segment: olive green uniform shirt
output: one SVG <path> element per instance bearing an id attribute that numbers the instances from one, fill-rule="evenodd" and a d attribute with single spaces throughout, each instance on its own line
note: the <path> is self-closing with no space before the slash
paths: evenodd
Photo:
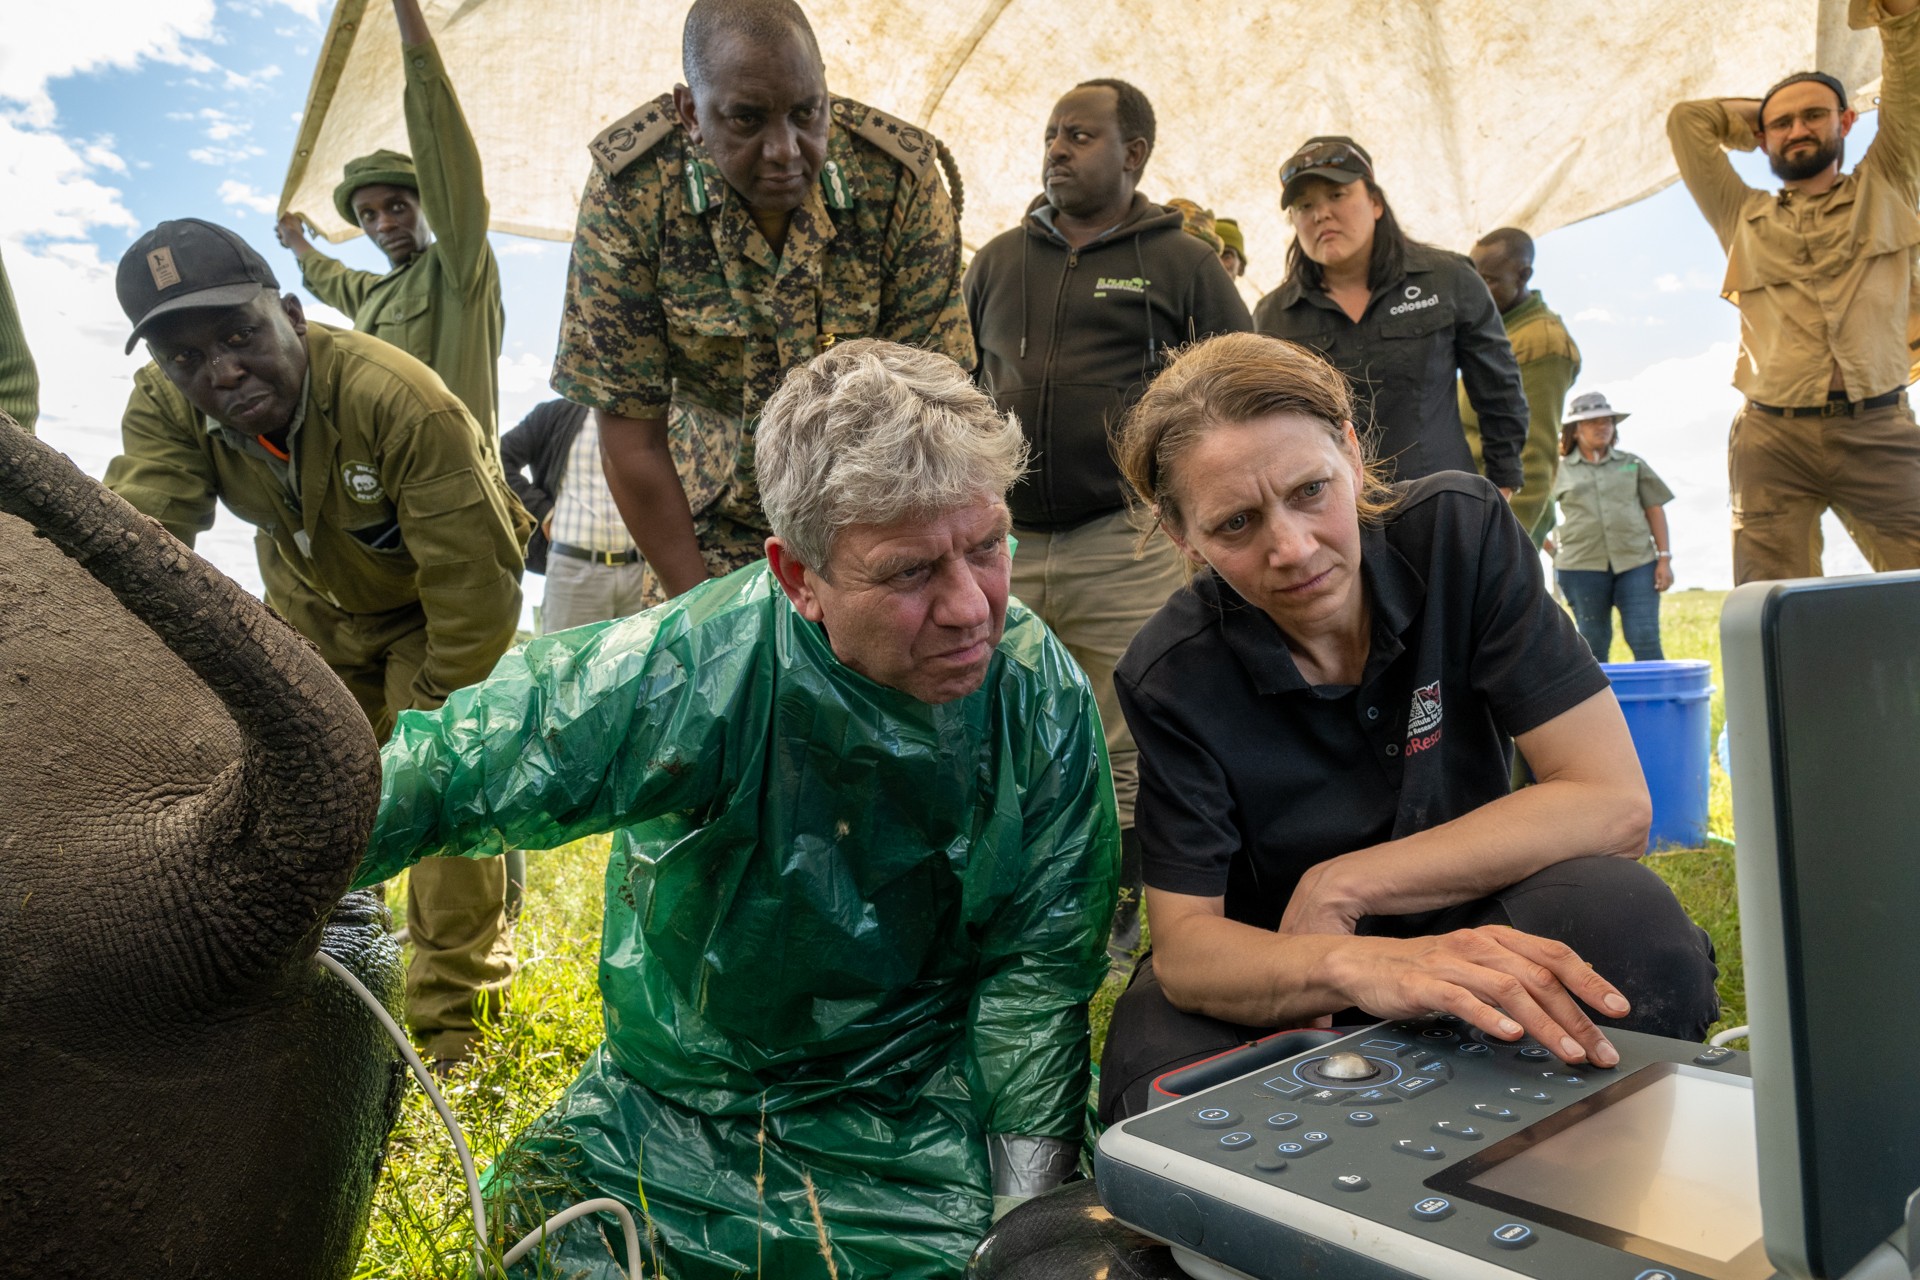
<path id="1" fill-rule="evenodd" d="M 36 367 L 25 339 L 16 304 L 3 264 L 0 259 L 0 411 L 9 415 L 29 434 L 33 434 L 38 411 L 38 380 Z"/>
<path id="2" fill-rule="evenodd" d="M 314 295 L 352 318 L 355 330 L 387 341 L 428 365 L 466 405 L 491 439 L 498 439 L 498 372 L 504 317 L 498 265 L 487 238 L 490 215 L 479 151 L 433 43 L 402 48 L 405 74 L 404 110 L 423 214 L 435 240 L 405 264 L 383 274 L 352 269 L 315 250 L 299 259 L 304 284 Z"/>
<path id="3" fill-rule="evenodd" d="M 280 565 L 345 614 L 378 616 L 418 604 L 425 616 L 426 660 L 415 677 L 410 707 L 434 709 L 451 691 L 484 678 L 511 643 L 520 617 L 522 550 L 533 523 L 506 485 L 488 435 L 431 369 L 381 340 L 309 322 L 306 339 L 309 367 L 306 395 L 287 442 L 287 462 L 274 458 L 258 441 L 201 415 L 153 362 L 139 370 L 123 422 L 123 452 L 108 468 L 105 484 L 189 545 L 213 523 L 216 499 L 266 534 Z"/>
<path id="4" fill-rule="evenodd" d="M 1874 0 L 1852 0 L 1853 26 L 1879 25 L 1884 52 L 1878 133 L 1857 167 L 1820 196 L 1752 189 L 1739 178 L 1722 149 L 1753 150 L 1758 142 L 1741 118 L 1716 99 L 1681 103 L 1670 112 L 1667 131 L 1682 178 L 1729 256 L 1722 294 L 1741 310 L 1741 341 L 1733 384 L 1751 400 L 1780 408 L 1825 405 L 1833 366 L 1838 365 L 1849 400 L 1870 399 L 1906 384 L 1909 370 L 1908 330 L 1920 221 L 1920 10 L 1894 19 Z"/>
<path id="5" fill-rule="evenodd" d="M 1562 570 L 1609 570 L 1618 575 L 1657 558 L 1646 510 L 1670 502 L 1674 495 L 1651 468 L 1635 455 L 1614 448 L 1592 463 L 1577 448 L 1563 460 L 1552 494 L 1559 508 L 1555 568 Z"/>
<path id="6" fill-rule="evenodd" d="M 917 128 L 848 99 L 834 99 L 823 171 L 791 219 L 782 255 L 776 256 L 739 195 L 722 179 L 706 147 L 693 141 L 679 123 L 670 95 L 663 95 L 604 131 L 590 146 L 596 162 L 582 195 L 552 388 L 566 399 L 625 418 L 667 418 L 674 461 L 694 516 L 710 513 L 763 537 L 768 530 L 753 473 L 753 435 L 758 415 L 786 372 L 837 341 L 872 336 L 939 351 L 970 370 L 974 345 L 961 291 L 962 263 L 957 215 L 938 174 L 934 139 Z"/>
<path id="7" fill-rule="evenodd" d="M 1552 490 L 1558 470 L 1562 412 L 1566 396 L 1582 369 L 1580 352 L 1560 316 L 1547 308 L 1539 290 L 1534 290 L 1501 317 L 1520 370 L 1529 412 L 1529 430 L 1522 451 L 1523 484 L 1511 500 L 1512 511 L 1538 547 L 1552 527 Z M 1462 385 L 1459 394 L 1461 416 L 1476 468 L 1483 464 L 1478 420 Z"/>

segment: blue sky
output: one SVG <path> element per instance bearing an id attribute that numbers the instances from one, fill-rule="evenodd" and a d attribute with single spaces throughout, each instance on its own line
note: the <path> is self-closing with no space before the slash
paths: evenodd
<path id="1" fill-rule="evenodd" d="M 138 0 L 87 0 L 77 11 L 43 6 L 10 19 L 0 37 L 0 169 L 9 198 L 0 209 L 0 243 L 43 378 L 41 433 L 96 476 L 118 448 L 118 416 L 140 356 L 121 355 L 126 325 L 112 297 L 112 268 L 135 235 L 161 219 L 195 215 L 232 226 L 268 257 L 284 288 L 299 288 L 295 262 L 272 238 L 272 217 L 330 7 L 319 0 L 177 0 L 165 7 Z M 1678 184 L 1651 199 L 1540 238 L 1536 284 L 1568 323 L 1585 356 L 1580 390 L 1602 390 L 1633 416 L 1622 428 L 1622 446 L 1644 456 L 1679 495 L 1672 508 L 1678 586 L 1730 586 L 1724 459 L 1726 428 L 1740 400 L 1729 386 L 1738 315 L 1716 292 L 1725 267 L 1718 244 Z M 502 235 L 493 238 L 501 263 L 507 319 L 501 421 L 508 426 L 542 398 L 559 320 L 566 246 Z M 258 590 L 248 531 L 225 512 L 199 549 L 244 584 Z M 1862 571 L 1864 564 L 1829 520 L 1828 572 Z M 354 266 L 383 270 L 384 258 L 364 239 L 326 249 Z M 1748 182 L 1771 186 L 1762 159 L 1735 157 Z M 1849 145 L 1856 158 L 1872 136 L 1874 116 L 1867 115 Z M 1284 245 L 1249 245 L 1255 263 L 1278 261 Z M 1382 175 L 1390 193 L 1418 175 Z"/>

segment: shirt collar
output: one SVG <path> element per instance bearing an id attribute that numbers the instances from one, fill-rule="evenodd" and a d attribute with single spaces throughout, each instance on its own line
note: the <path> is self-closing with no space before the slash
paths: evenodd
<path id="1" fill-rule="evenodd" d="M 1596 458 L 1589 462 L 1584 453 L 1576 446 L 1564 461 L 1577 465 L 1590 465 L 1597 466 L 1608 462 L 1617 458 L 1617 452 L 1611 445 Z"/>
<path id="2" fill-rule="evenodd" d="M 1361 683 L 1368 684 L 1406 649 L 1402 636 L 1424 605 L 1425 581 L 1388 540 L 1382 527 L 1361 526 L 1362 578 L 1369 590 L 1372 611 L 1371 640 Z M 1280 630 L 1269 615 L 1245 600 L 1211 571 L 1194 583 L 1196 592 L 1217 610 L 1226 645 L 1253 679 L 1257 691 L 1264 695 L 1308 690 L 1310 686 L 1300 674 Z"/>

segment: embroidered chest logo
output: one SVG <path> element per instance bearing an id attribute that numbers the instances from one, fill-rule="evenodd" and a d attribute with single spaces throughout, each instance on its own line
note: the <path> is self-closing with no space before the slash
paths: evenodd
<path id="1" fill-rule="evenodd" d="M 1110 290 L 1139 294 L 1144 292 L 1151 284 L 1150 280 L 1141 277 L 1123 278 L 1111 278 L 1102 276 L 1097 278 L 1093 297 L 1098 298 L 1105 298 Z"/>
<path id="2" fill-rule="evenodd" d="M 1411 755 L 1436 745 L 1440 738 L 1440 726 L 1443 717 L 1440 683 L 1436 681 L 1415 690 L 1409 713 L 1407 754 Z"/>
<path id="3" fill-rule="evenodd" d="M 351 462 L 342 467 L 342 479 L 347 492 L 354 500 L 364 503 L 377 503 L 385 498 L 377 471 L 369 464 L 362 462 Z"/>

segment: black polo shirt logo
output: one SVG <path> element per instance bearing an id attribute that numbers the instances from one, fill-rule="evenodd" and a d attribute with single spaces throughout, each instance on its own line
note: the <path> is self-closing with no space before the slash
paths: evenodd
<path id="1" fill-rule="evenodd" d="M 1409 718 L 1407 754 L 1411 755 L 1430 748 L 1438 743 L 1443 712 L 1439 681 L 1414 690 Z"/>

